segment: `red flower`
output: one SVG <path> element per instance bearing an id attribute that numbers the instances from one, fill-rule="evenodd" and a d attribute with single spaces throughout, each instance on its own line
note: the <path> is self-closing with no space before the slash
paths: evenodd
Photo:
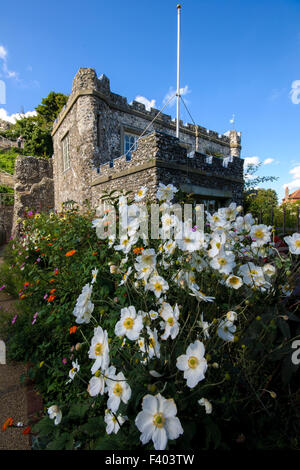
<path id="1" fill-rule="evenodd" d="M 57 296 L 51 295 L 50 295 L 48 299 L 48 303 L 49 302 L 53 301 L 56 297 Z"/>
<path id="2" fill-rule="evenodd" d="M 22 434 L 24 435 L 29 434 L 31 430 L 30 426 L 28 426 L 23 430 Z"/>
<path id="3" fill-rule="evenodd" d="M 52 294 L 57 290 L 55 288 L 51 290 L 50 293 L 51 294 Z"/>

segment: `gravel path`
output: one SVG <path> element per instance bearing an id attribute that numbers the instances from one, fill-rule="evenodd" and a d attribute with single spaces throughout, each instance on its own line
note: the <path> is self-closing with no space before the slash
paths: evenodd
<path id="1" fill-rule="evenodd" d="M 8 417 L 12 417 L 15 424 L 22 422 L 27 425 L 28 419 L 28 388 L 25 384 L 20 385 L 20 377 L 27 369 L 26 364 L 9 362 L 7 360 L 7 364 L 0 364 L 0 446 L 0 450 L 30 450 L 30 439 L 29 435 L 22 435 L 22 428 L 18 428 L 8 427 L 3 433 L 2 428 L 3 423 Z M 0 293 L 0 303 L 2 308 L 6 308 L 13 312 L 16 301 L 7 294 L 2 291 Z M 0 265 L 2 262 L 1 251 L 0 249 Z"/>

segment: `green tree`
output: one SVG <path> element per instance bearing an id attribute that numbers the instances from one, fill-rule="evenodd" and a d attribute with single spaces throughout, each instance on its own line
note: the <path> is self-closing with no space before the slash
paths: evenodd
<path id="1" fill-rule="evenodd" d="M 264 189 L 260 189 L 252 190 L 247 191 L 244 195 L 244 208 L 246 212 L 251 212 L 255 217 L 259 216 L 260 212 L 265 213 L 269 213 L 272 207 L 275 208 L 278 204 L 278 197 L 276 191 L 272 189 Z"/>
<path id="2" fill-rule="evenodd" d="M 21 135 L 24 139 L 24 153 L 29 155 L 48 158 L 52 156 L 53 152 L 53 146 L 51 134 L 53 123 L 61 110 L 68 100 L 68 96 L 61 93 L 52 92 L 45 98 L 43 98 L 41 104 L 35 108 L 37 115 L 20 119 L 5 132 L 5 136 L 10 139 L 16 140 Z"/>
<path id="3" fill-rule="evenodd" d="M 58 93 L 51 91 L 47 97 L 42 99 L 42 103 L 35 108 L 40 123 L 44 123 L 44 125 L 48 127 L 53 125 L 53 123 L 61 110 L 68 100 L 68 96 L 61 93 Z"/>

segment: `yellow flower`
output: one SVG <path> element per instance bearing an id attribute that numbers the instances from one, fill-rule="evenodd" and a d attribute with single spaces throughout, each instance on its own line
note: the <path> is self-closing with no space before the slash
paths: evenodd
<path id="1" fill-rule="evenodd" d="M 41 361 L 40 364 L 40 368 L 44 365 L 44 361 Z"/>

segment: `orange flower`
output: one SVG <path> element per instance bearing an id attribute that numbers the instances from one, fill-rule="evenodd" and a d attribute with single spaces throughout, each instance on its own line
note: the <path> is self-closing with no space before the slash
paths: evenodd
<path id="1" fill-rule="evenodd" d="M 56 290 L 56 288 L 55 288 L 51 290 L 50 293 L 51 294 L 55 292 Z"/>
<path id="2" fill-rule="evenodd" d="M 98 254 L 98 252 L 93 252 L 92 255 L 94 255 L 94 256 Z"/>
<path id="3" fill-rule="evenodd" d="M 143 251 L 143 247 L 139 247 L 141 248 L 134 248 L 133 251 L 136 255 L 138 255 Z"/>
<path id="4" fill-rule="evenodd" d="M 50 295 L 48 299 L 48 303 L 49 302 L 53 301 L 56 297 L 57 296 L 51 295 Z"/>
<path id="5" fill-rule="evenodd" d="M 51 283 L 55 282 L 55 279 L 50 279 L 49 283 Z"/>
<path id="6" fill-rule="evenodd" d="M 48 243 L 48 246 L 52 246 L 54 244 L 52 243 Z"/>
<path id="7" fill-rule="evenodd" d="M 22 434 L 24 435 L 29 434 L 31 430 L 30 426 L 28 426 L 23 430 Z"/>
<path id="8" fill-rule="evenodd" d="M 76 250 L 74 249 L 70 251 L 65 254 L 65 256 L 69 257 L 74 255 L 76 252 Z"/>
<path id="9" fill-rule="evenodd" d="M 23 299 L 27 297 L 27 295 L 23 294 L 20 296 L 20 299 Z"/>
<path id="10" fill-rule="evenodd" d="M 25 282 L 24 285 L 25 286 L 29 286 L 29 282 Z"/>
<path id="11" fill-rule="evenodd" d="M 7 419 L 2 426 L 2 431 L 4 431 L 8 428 L 6 427 L 12 426 L 13 422 L 13 418 L 11 417 L 7 418 Z"/>
<path id="12" fill-rule="evenodd" d="M 71 334 L 75 333 L 78 327 L 77 326 L 73 326 L 69 329 L 69 333 Z"/>

